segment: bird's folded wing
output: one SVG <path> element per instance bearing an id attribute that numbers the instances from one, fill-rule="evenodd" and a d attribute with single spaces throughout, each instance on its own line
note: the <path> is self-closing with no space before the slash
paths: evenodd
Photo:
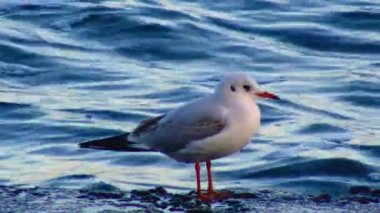
<path id="1" fill-rule="evenodd" d="M 159 131 L 160 137 L 160 141 L 152 148 L 160 150 L 164 152 L 174 152 L 184 148 L 190 143 L 195 141 L 204 139 L 215 135 L 221 132 L 225 126 L 223 122 L 217 121 L 213 121 L 209 123 L 203 123 L 198 125 L 192 126 L 180 126 L 168 125 L 164 127 Z"/>
<path id="2" fill-rule="evenodd" d="M 223 112 L 224 111 L 210 108 L 212 112 L 208 113 L 204 110 L 200 113 L 195 112 L 189 115 L 188 119 L 182 115 L 177 117 L 175 113 L 159 116 L 144 121 L 132 132 L 128 139 L 137 143 L 142 143 L 146 144 L 151 148 L 155 150 L 167 153 L 174 152 L 186 147 L 189 143 L 209 137 L 213 136 L 221 132 L 226 125 Z"/>

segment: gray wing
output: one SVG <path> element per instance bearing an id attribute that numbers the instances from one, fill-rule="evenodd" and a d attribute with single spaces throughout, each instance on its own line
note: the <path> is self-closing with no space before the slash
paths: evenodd
<path id="1" fill-rule="evenodd" d="M 134 142 L 146 144 L 148 146 L 152 149 L 166 153 L 171 153 L 179 150 L 187 146 L 190 142 L 206 138 L 220 133 L 226 125 L 224 117 L 225 111 L 223 108 L 208 105 L 206 106 L 198 102 L 195 107 L 191 104 L 183 107 L 166 115 L 163 115 L 143 121 L 134 131 L 132 131 L 128 139 Z"/>

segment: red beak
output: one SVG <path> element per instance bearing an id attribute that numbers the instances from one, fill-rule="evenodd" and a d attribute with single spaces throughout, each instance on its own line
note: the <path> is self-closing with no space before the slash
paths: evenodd
<path id="1" fill-rule="evenodd" d="M 258 97 L 270 99 L 274 99 L 276 100 L 280 99 L 278 96 L 272 93 L 271 93 L 264 91 L 265 92 L 261 92 L 255 93 Z"/>

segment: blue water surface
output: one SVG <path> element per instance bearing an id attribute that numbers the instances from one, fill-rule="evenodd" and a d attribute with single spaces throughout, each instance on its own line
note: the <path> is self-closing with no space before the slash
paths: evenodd
<path id="1" fill-rule="evenodd" d="M 247 0 L 229 1 L 142 1 L 78 0 L 72 1 L 26 0 L 12 1 L 0 1 L 0 184 L 20 184 L 53 187 L 79 188 L 102 181 L 127 190 L 161 185 L 173 190 L 185 191 L 195 188 L 193 165 L 178 163 L 159 153 L 127 153 L 79 149 L 78 142 L 114 135 L 134 128 L 141 120 L 164 113 L 186 102 L 211 92 L 220 77 L 228 73 L 246 71 L 257 79 L 264 88 L 279 95 L 283 100 L 260 102 L 263 117 L 260 132 L 244 150 L 234 155 L 214 161 L 215 180 L 218 188 L 281 189 L 304 193 L 328 192 L 334 194 L 346 193 L 351 185 L 380 186 L 380 3 L 374 0 L 314 1 Z"/>

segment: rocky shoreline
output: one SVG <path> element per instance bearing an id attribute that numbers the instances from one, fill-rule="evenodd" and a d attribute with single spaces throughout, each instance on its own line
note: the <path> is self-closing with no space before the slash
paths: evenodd
<path id="1" fill-rule="evenodd" d="M 285 192 L 264 190 L 252 192 L 239 190 L 234 190 L 233 198 L 224 200 L 210 204 L 200 202 L 195 197 L 194 191 L 184 194 L 177 194 L 168 192 L 165 188 L 159 187 L 147 190 L 133 190 L 129 192 L 122 191 L 111 185 L 101 183 L 83 190 L 51 188 L 7 186 L 0 186 L 0 212 L 4 213 L 17 212 L 55 212 L 59 213 L 72 212 L 99 212 L 103 213 L 118 212 L 368 212 L 380 212 L 380 190 L 373 190 L 367 187 L 362 186 L 352 187 L 350 191 L 347 195 L 336 198 L 331 197 L 329 194 L 322 194 L 317 196 L 307 195 L 299 195 Z"/>

